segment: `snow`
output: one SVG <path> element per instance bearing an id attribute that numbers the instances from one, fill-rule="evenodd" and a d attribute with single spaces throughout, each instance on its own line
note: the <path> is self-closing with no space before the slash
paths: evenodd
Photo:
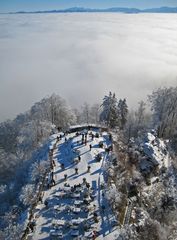
<path id="1" fill-rule="evenodd" d="M 147 133 L 147 136 L 145 137 L 145 141 L 142 145 L 142 148 L 147 157 L 149 157 L 149 159 L 143 158 L 141 162 L 141 169 L 145 169 L 149 166 L 153 164 L 154 165 L 158 165 L 159 167 L 159 169 L 164 166 L 164 167 L 168 168 L 169 166 L 170 158 L 168 153 L 167 155 L 167 152 L 166 145 L 164 141 L 158 138 L 151 133 Z"/>
<path id="2" fill-rule="evenodd" d="M 98 235 L 96 239 L 116 239 L 119 234 L 118 229 L 112 226 L 112 222 L 116 221 L 115 217 L 112 212 L 109 203 L 104 194 L 104 189 L 101 189 L 101 184 L 104 184 L 104 164 L 110 158 L 103 148 L 99 148 L 99 144 L 100 140 L 103 141 L 105 147 L 110 144 L 108 135 L 105 131 L 102 137 L 93 139 L 87 135 L 87 143 L 82 145 L 81 142 L 82 135 L 76 136 L 76 133 L 71 133 L 66 136 L 68 140 L 66 141 L 64 136 L 57 144 L 56 149 L 54 149 L 53 158 L 55 160 L 54 177 L 56 185 L 49 189 L 46 189 L 43 199 L 43 203 L 39 204 L 36 209 L 35 214 L 36 227 L 32 237 L 32 239 L 55 239 L 55 233 L 59 239 L 73 239 L 74 236 L 78 236 L 81 239 L 88 239 L 93 237 L 94 230 L 98 232 Z M 51 142 L 50 149 L 54 147 L 57 135 L 56 134 L 51 137 Z M 82 159 L 76 164 L 73 160 L 78 158 L 76 151 L 77 149 Z M 103 154 L 101 161 L 96 161 L 95 156 L 99 153 Z M 84 177 L 90 185 L 89 189 L 84 182 Z M 84 230 L 83 226 L 88 226 L 88 231 Z M 48 207 L 43 204 L 47 199 Z M 67 181 L 64 180 L 64 175 L 67 174 Z M 74 190 L 71 190 L 75 185 L 79 185 Z M 64 169 L 60 168 L 62 163 L 64 163 Z M 78 168 L 78 173 L 77 175 L 74 168 Z M 89 144 L 93 145 L 91 151 L 90 149 Z M 90 172 L 88 172 L 88 166 L 90 166 Z M 106 209 L 103 211 L 102 206 Z M 91 131 L 95 134 L 97 132 Z"/>

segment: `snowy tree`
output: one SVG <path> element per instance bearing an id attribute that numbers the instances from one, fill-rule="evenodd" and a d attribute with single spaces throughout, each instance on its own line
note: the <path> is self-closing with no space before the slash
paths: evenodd
<path id="1" fill-rule="evenodd" d="M 148 239 L 164 240 L 169 239 L 166 237 L 168 237 L 166 229 L 163 228 L 158 221 L 155 220 L 155 221 L 151 219 L 146 219 L 145 223 L 143 227 L 143 228 L 140 229 L 139 238 L 139 239 L 150 240 Z"/>
<path id="2" fill-rule="evenodd" d="M 34 183 L 39 182 L 41 178 L 45 175 L 47 169 L 49 169 L 49 165 L 48 161 L 40 161 L 42 162 L 37 162 L 33 164 L 32 169 L 31 175 L 31 179 Z"/>
<path id="3" fill-rule="evenodd" d="M 109 92 L 109 93 L 108 97 L 107 95 L 103 98 L 103 102 L 101 106 L 102 108 L 102 112 L 100 114 L 100 121 L 105 123 L 108 126 L 112 128 L 116 127 L 118 124 L 118 118 L 117 103 L 117 99 L 115 95 L 115 93 Z"/>
<path id="4" fill-rule="evenodd" d="M 109 126 L 112 128 L 116 127 L 117 125 L 118 127 L 118 118 L 117 103 L 117 99 L 115 95 L 115 93 L 113 93 L 110 104 L 110 108 L 109 121 Z"/>
<path id="5" fill-rule="evenodd" d="M 100 105 L 98 104 L 94 104 L 90 106 L 89 104 L 85 102 L 80 108 L 81 109 L 74 109 L 73 111 L 76 117 L 76 122 L 77 124 L 90 123 L 98 124 L 99 123 L 99 119 Z"/>
<path id="6" fill-rule="evenodd" d="M 121 192 L 117 191 L 117 189 L 115 188 L 111 188 L 106 192 L 106 196 L 109 201 L 114 209 L 119 207 L 122 201 L 123 196 Z"/>
<path id="7" fill-rule="evenodd" d="M 160 88 L 156 91 L 155 91 L 149 96 L 149 100 L 151 103 L 153 113 L 154 123 L 158 129 L 158 136 L 161 137 L 165 137 L 169 138 L 173 135 L 174 131 L 177 127 L 177 87 L 175 88 L 171 87 L 169 88 Z"/>
<path id="8" fill-rule="evenodd" d="M 128 111 L 128 107 L 126 101 L 126 99 L 120 99 L 118 103 L 118 112 L 120 123 L 120 128 L 123 129 L 124 129 L 125 125 L 127 121 Z"/>
<path id="9" fill-rule="evenodd" d="M 143 134 L 146 133 L 151 126 L 151 115 L 146 110 L 146 104 L 142 101 L 140 101 L 138 105 L 138 107 L 135 111 L 131 111 L 128 113 L 127 120 L 124 133 L 126 140 L 127 138 L 128 143 L 129 141 L 132 137 L 135 138 L 141 137 L 145 135 Z"/>
<path id="10" fill-rule="evenodd" d="M 34 149 L 35 149 L 41 145 L 49 136 L 51 132 L 52 127 L 51 123 L 44 121 L 43 122 L 38 120 L 31 120 L 31 121 L 26 123 L 21 129 L 18 135 L 17 142 L 18 151 L 17 152 L 19 157 L 22 158 L 28 158 Z"/>
<path id="11" fill-rule="evenodd" d="M 1 147 L 7 152 L 15 153 L 16 143 L 16 139 L 18 135 L 19 127 L 19 126 L 15 121 L 11 121 L 9 120 L 2 123 L 0 123 L 0 147 Z"/>
<path id="12" fill-rule="evenodd" d="M 61 97 L 55 94 L 53 94 L 53 95 L 47 98 L 42 99 L 41 101 L 37 103 L 31 108 L 30 113 L 30 117 L 33 119 L 41 120 L 45 120 L 54 124 L 58 127 L 63 128 L 67 128 L 71 123 L 75 121 L 75 117 L 73 112 L 71 109 Z"/>
<path id="13" fill-rule="evenodd" d="M 27 206 L 31 205 L 33 201 L 35 198 L 35 189 L 33 184 L 29 184 L 25 185 L 22 189 L 20 197 L 20 201 L 26 206 Z"/>
<path id="14" fill-rule="evenodd" d="M 133 231 L 131 226 L 129 225 L 124 225 L 124 227 L 121 227 L 119 230 L 120 233 L 117 239 L 118 240 L 131 240 L 129 239 L 134 240 L 139 240 L 137 236 L 136 232 Z"/>
<path id="15" fill-rule="evenodd" d="M 0 151 L 0 183 L 3 184 L 1 183 L 6 183 L 7 181 L 7 180 L 11 178 L 11 174 L 13 173 L 17 166 L 19 161 L 17 157 L 14 154 L 5 152 L 4 149 L 1 148 Z"/>
<path id="16" fill-rule="evenodd" d="M 4 226 L 3 231 L 0 231 L 0 239 L 5 240 L 19 240 L 21 238 L 22 232 L 24 228 L 23 223 L 22 225 L 18 224 L 17 223 L 17 218 L 18 216 L 12 211 L 8 211 L 10 212 L 6 212 L 2 220 L 3 220 L 3 224 Z"/>

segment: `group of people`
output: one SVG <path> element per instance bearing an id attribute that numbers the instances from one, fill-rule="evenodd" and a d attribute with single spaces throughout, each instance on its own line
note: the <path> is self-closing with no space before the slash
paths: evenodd
<path id="1" fill-rule="evenodd" d="M 82 133 L 82 136 L 81 143 L 86 145 L 87 144 L 87 140 L 88 132 L 84 132 L 86 133 Z M 94 140 L 95 135 L 91 132 L 90 131 L 89 136 L 90 136 L 92 141 Z M 77 136 L 78 136 L 78 135 L 77 134 Z"/>
<path id="2" fill-rule="evenodd" d="M 62 138 L 63 136 L 60 134 L 61 135 L 57 136 L 56 141 L 52 148 L 50 148 L 49 152 L 50 166 L 50 170 L 51 172 L 49 173 L 49 177 L 46 178 L 46 180 L 48 188 L 51 188 L 52 186 L 56 185 L 56 182 L 54 178 L 55 178 L 54 175 L 54 168 L 56 165 L 55 160 L 53 158 L 54 149 L 56 148 L 57 144 Z"/>
<path id="3" fill-rule="evenodd" d="M 87 131 L 84 135 L 84 132 L 82 135 L 82 139 L 81 140 L 82 144 L 88 145 L 87 144 Z"/>

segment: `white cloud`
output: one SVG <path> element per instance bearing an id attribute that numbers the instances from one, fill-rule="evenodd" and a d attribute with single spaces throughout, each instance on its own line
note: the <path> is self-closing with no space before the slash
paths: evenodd
<path id="1" fill-rule="evenodd" d="M 83 14 L 61 14 L 19 15 L 0 15 L 0 104 L 1 120 L 27 110 L 34 102 L 40 100 L 41 98 L 54 92 L 69 100 L 72 105 L 79 105 L 83 102 L 87 101 L 91 103 L 98 101 L 110 90 L 115 91 L 118 97 L 127 97 L 130 106 L 132 107 L 142 98 L 143 98 L 155 88 L 166 85 L 177 85 L 177 39 L 176 28 L 177 16 L 173 14 L 140 14 L 138 15 L 85 13 Z"/>

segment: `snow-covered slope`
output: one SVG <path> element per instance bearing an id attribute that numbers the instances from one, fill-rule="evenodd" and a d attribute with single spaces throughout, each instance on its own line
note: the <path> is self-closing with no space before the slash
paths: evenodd
<path id="1" fill-rule="evenodd" d="M 97 235 L 97 239 L 116 239 L 118 235 L 118 230 L 112 225 L 115 225 L 115 219 L 104 193 L 104 164 L 108 159 L 108 153 L 106 153 L 104 149 L 99 147 L 100 141 L 103 141 L 105 147 L 110 144 L 110 141 L 107 133 L 104 133 L 97 138 L 92 136 L 89 131 L 87 135 L 87 142 L 82 142 L 82 134 L 77 135 L 75 132 L 62 137 L 62 138 L 55 146 L 57 135 L 53 135 L 50 149 L 53 149 L 52 159 L 55 165 L 53 171 L 55 185 L 46 189 L 43 196 L 42 202 L 38 204 L 35 210 L 34 216 L 31 222 L 34 221 L 36 225 L 33 232 L 28 234 L 28 238 L 35 239 L 94 239 Z M 102 157 L 100 161 L 95 160 L 99 153 Z M 93 130 L 92 134 L 97 134 Z M 78 169 L 78 173 L 76 173 L 76 168 Z M 51 178 L 51 172 L 48 177 Z M 80 156 L 80 162 L 78 157 L 78 156 Z"/>

